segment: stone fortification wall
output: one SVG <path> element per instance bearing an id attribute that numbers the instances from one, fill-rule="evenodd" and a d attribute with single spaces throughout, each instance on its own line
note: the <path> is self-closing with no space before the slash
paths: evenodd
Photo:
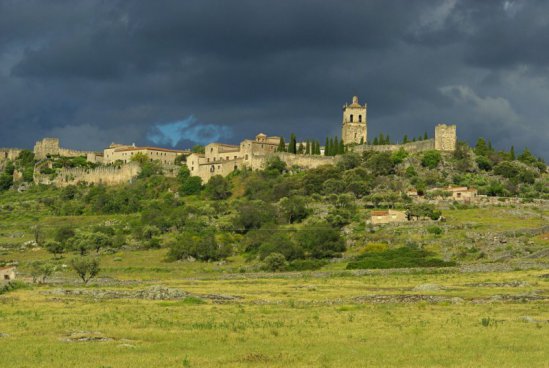
<path id="1" fill-rule="evenodd" d="M 87 157 L 88 154 L 94 154 L 95 152 L 88 151 L 84 151 L 62 148 L 60 147 L 59 138 L 45 138 L 35 143 L 34 150 L 35 158 L 38 160 L 44 159 L 48 156 L 54 156 L 58 155 L 64 157 L 77 157 L 82 156 Z"/>
<path id="2" fill-rule="evenodd" d="M 278 152 L 273 155 L 277 155 L 280 159 L 286 163 L 288 167 L 297 166 L 301 168 L 307 169 L 311 169 L 316 168 L 320 166 L 327 165 L 332 165 L 336 163 L 338 158 L 329 156 L 309 155 L 299 155 L 283 152 Z"/>
<path id="3" fill-rule="evenodd" d="M 367 151 L 386 152 L 391 152 L 396 151 L 402 148 L 407 152 L 414 153 L 435 149 L 435 139 L 427 139 L 427 140 L 405 143 L 406 144 L 380 145 L 363 145 L 355 146 L 352 151 L 360 153 Z"/>
<path id="4" fill-rule="evenodd" d="M 49 184 L 61 187 L 71 185 L 75 185 L 79 183 L 95 184 L 114 185 L 128 183 L 138 175 L 141 170 L 139 164 L 135 163 L 130 163 L 119 166 L 106 166 L 93 169 L 75 168 L 68 168 L 60 169 L 55 178 L 51 179 L 49 175 L 42 175 L 35 171 L 34 181 L 38 184 Z"/>
<path id="5" fill-rule="evenodd" d="M 337 157 L 332 157 L 313 155 L 299 155 L 283 152 L 276 152 L 276 153 L 261 155 L 252 155 L 249 160 L 245 161 L 245 165 L 252 170 L 260 170 L 264 169 L 269 159 L 274 156 L 278 157 L 285 162 L 288 167 L 296 166 L 305 169 L 312 169 L 324 165 L 331 165 L 337 162 Z"/>
<path id="6" fill-rule="evenodd" d="M 23 150 L 22 149 L 14 148 L 0 148 L 0 162 L 7 160 L 15 160 Z"/>

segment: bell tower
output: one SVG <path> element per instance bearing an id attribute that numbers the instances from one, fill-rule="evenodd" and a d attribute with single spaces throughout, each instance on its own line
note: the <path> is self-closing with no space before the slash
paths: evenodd
<path id="1" fill-rule="evenodd" d="M 357 96 L 354 96 L 351 104 L 346 103 L 343 107 L 342 138 L 345 144 L 366 144 L 367 140 L 367 104 L 361 105 L 360 104 Z"/>

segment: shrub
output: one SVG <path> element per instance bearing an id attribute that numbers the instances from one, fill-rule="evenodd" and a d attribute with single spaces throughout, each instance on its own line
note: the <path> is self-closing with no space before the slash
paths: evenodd
<path id="1" fill-rule="evenodd" d="M 427 232 L 431 234 L 438 235 L 442 234 L 443 232 L 442 228 L 439 227 L 435 225 L 432 225 L 427 227 Z"/>
<path id="2" fill-rule="evenodd" d="M 272 253 L 264 259 L 264 261 L 261 267 L 263 270 L 268 271 L 274 272 L 281 271 L 285 270 L 288 266 L 288 263 L 284 255 L 279 253 Z"/>
<path id="3" fill-rule="evenodd" d="M 187 232 L 178 235 L 173 243 L 170 244 L 167 259 L 170 261 L 183 260 L 191 257 L 203 261 L 215 261 L 226 258 L 231 255 L 232 251 L 230 245 L 219 245 L 214 236 L 213 233 L 191 233 Z"/>
<path id="4" fill-rule="evenodd" d="M 435 257 L 434 253 L 410 247 L 400 247 L 402 248 L 391 249 L 381 252 L 365 253 L 356 257 L 347 265 L 347 269 L 377 269 L 398 268 L 421 267 L 443 267 L 454 266 L 456 262 L 447 262 Z"/>
<path id="5" fill-rule="evenodd" d="M 426 151 L 423 155 L 421 163 L 423 167 L 427 167 L 428 168 L 433 169 L 437 167 L 441 160 L 441 156 L 439 152 L 434 150 L 429 150 L 431 151 Z"/>
<path id="6" fill-rule="evenodd" d="M 304 258 L 304 251 L 302 247 L 296 244 L 290 236 L 285 232 L 276 232 L 265 240 L 259 248 L 259 258 L 263 260 L 271 254 L 276 253 L 283 254 L 286 260 L 293 260 L 301 258 Z"/>
<path id="7" fill-rule="evenodd" d="M 341 255 L 341 252 L 345 251 L 345 243 L 340 234 L 340 230 L 335 229 L 327 223 L 313 223 L 302 228 L 297 237 L 297 242 L 307 253 L 311 258 L 324 258 L 337 257 Z"/>
<path id="8" fill-rule="evenodd" d="M 302 259 L 297 260 L 291 261 L 287 267 L 287 271 L 300 271 L 317 270 L 328 264 L 328 260 L 318 259 Z"/>
<path id="9" fill-rule="evenodd" d="M 187 195 L 191 195 L 200 193 L 200 191 L 202 188 L 202 182 L 200 178 L 195 176 L 191 176 L 186 179 L 181 185 L 179 189 L 180 194 Z"/>
<path id="10" fill-rule="evenodd" d="M 215 200 L 219 200 L 228 198 L 231 194 L 229 181 L 221 175 L 216 175 L 211 177 L 205 187 L 206 192 L 211 199 Z"/>

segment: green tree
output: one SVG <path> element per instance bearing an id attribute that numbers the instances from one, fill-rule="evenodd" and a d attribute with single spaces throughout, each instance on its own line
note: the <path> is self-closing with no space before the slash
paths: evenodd
<path id="1" fill-rule="evenodd" d="M 10 175 L 3 173 L 1 174 L 0 175 L 0 191 L 6 190 L 10 189 L 13 183 L 13 177 Z"/>
<path id="2" fill-rule="evenodd" d="M 422 166 L 425 167 L 432 169 L 436 168 L 440 162 L 442 158 L 439 152 L 435 150 L 432 150 L 424 152 L 421 162 Z"/>
<path id="3" fill-rule="evenodd" d="M 306 143 L 305 149 L 305 153 L 306 155 L 310 155 L 311 153 L 311 144 L 309 140 L 307 140 Z"/>
<path id="4" fill-rule="evenodd" d="M 296 222 L 300 222 L 306 218 L 310 213 L 307 204 L 307 198 L 302 196 L 294 196 L 290 197 L 286 197 L 281 199 L 279 203 L 281 214 L 287 223 L 291 224 Z"/>
<path id="5" fill-rule="evenodd" d="M 345 145 L 343 139 L 341 139 L 339 145 L 338 155 L 339 154 L 344 154 L 345 152 Z"/>
<path id="6" fill-rule="evenodd" d="M 286 145 L 283 137 L 281 137 L 280 140 L 277 150 L 279 152 L 286 152 Z"/>
<path id="7" fill-rule="evenodd" d="M 100 264 L 98 258 L 82 257 L 78 257 L 71 260 L 70 265 L 75 272 L 81 278 L 86 286 L 90 280 L 97 276 L 100 271 Z"/>
<path id="8" fill-rule="evenodd" d="M 55 241 L 49 241 L 45 243 L 45 248 L 46 248 L 48 252 L 52 253 L 56 259 L 60 257 L 59 256 L 65 252 L 65 247 L 62 243 Z"/>
<path id="9" fill-rule="evenodd" d="M 379 141 L 378 137 L 375 137 L 372 143 L 374 145 L 379 145 Z"/>
<path id="10" fill-rule="evenodd" d="M 183 195 L 192 195 L 200 193 L 200 192 L 202 188 L 202 181 L 199 177 L 195 176 L 191 176 L 180 185 L 179 192 Z"/>
<path id="11" fill-rule="evenodd" d="M 425 131 L 423 136 L 423 140 L 427 140 L 428 139 L 428 135 L 426 131 Z"/>
<path id="12" fill-rule="evenodd" d="M 292 133 L 290 139 L 289 147 L 288 148 L 288 152 L 294 154 L 298 153 L 297 152 L 296 142 L 296 138 L 295 134 Z"/>
<path id="13" fill-rule="evenodd" d="M 38 261 L 34 261 L 31 266 L 31 275 L 33 279 L 33 283 L 39 282 L 40 283 L 45 283 L 47 278 L 53 274 L 55 270 L 55 266 L 50 263 L 46 263 Z"/>
<path id="14" fill-rule="evenodd" d="M 516 159 L 515 155 L 515 151 L 514 146 L 511 146 L 510 152 L 509 153 L 509 157 L 511 161 L 514 161 Z"/>
<path id="15" fill-rule="evenodd" d="M 194 145 L 191 150 L 192 153 L 204 154 L 205 152 L 205 147 L 201 145 Z"/>
<path id="16" fill-rule="evenodd" d="M 211 199 L 218 200 L 225 199 L 229 197 L 231 193 L 230 188 L 230 184 L 227 179 L 220 175 L 216 175 L 211 177 L 205 187 L 205 191 Z"/>
<path id="17" fill-rule="evenodd" d="M 489 151 L 486 143 L 485 139 L 481 137 L 482 138 L 478 138 L 474 150 L 475 154 L 481 156 L 487 156 Z"/>
<path id="18" fill-rule="evenodd" d="M 328 224 L 324 222 L 320 222 L 304 226 L 301 231 L 298 231 L 297 242 L 307 253 L 311 258 L 327 258 L 339 256 L 345 251 L 345 243 L 338 230 L 333 228 Z"/>
<path id="19" fill-rule="evenodd" d="M 327 137 L 326 139 L 324 152 L 324 156 L 329 156 L 330 146 L 329 138 Z"/>
<path id="20" fill-rule="evenodd" d="M 405 144 L 409 142 L 408 136 L 405 134 L 403 138 L 403 142 L 401 143 Z"/>

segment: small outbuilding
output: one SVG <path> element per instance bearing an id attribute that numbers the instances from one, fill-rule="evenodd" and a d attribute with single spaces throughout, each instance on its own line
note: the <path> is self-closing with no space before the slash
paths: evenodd
<path id="1" fill-rule="evenodd" d="M 380 224 L 395 223 L 405 222 L 408 221 L 406 214 L 407 213 L 403 211 L 393 210 L 381 210 L 379 211 L 371 211 L 371 216 L 370 223 L 374 225 Z"/>
<path id="2" fill-rule="evenodd" d="M 3 282 L 9 282 L 13 280 L 15 280 L 16 276 L 15 269 L 16 271 L 16 267 L 12 266 L 7 266 L 9 267 L 0 267 L 0 280 Z"/>

